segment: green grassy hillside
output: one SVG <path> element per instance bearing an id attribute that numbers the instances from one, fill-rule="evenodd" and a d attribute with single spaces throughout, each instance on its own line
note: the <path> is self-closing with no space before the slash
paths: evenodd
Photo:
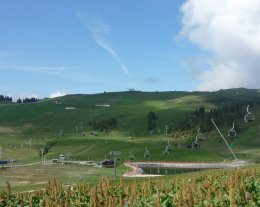
<path id="1" fill-rule="evenodd" d="M 231 155 L 221 138 L 214 129 L 204 133 L 206 140 L 201 143 L 201 149 L 195 150 L 185 148 L 186 142 L 194 140 L 199 123 L 189 130 L 177 130 L 183 121 L 191 120 L 194 110 L 204 107 L 206 112 L 212 109 L 222 107 L 232 103 L 244 103 L 242 110 L 246 111 L 246 105 L 250 104 L 250 111 L 254 113 L 257 121 L 250 123 L 244 123 L 242 119 L 235 120 L 239 127 L 239 137 L 229 140 L 239 157 L 253 159 L 260 154 L 257 150 L 260 145 L 260 120 L 260 94 L 257 90 L 241 89 L 232 89 L 213 92 L 141 92 L 135 91 L 106 93 L 91 95 L 70 95 L 53 99 L 47 99 L 36 103 L 16 104 L 0 104 L 0 146 L 3 147 L 2 158 L 8 159 L 13 158 L 23 163 L 40 160 L 39 150 L 47 145 L 50 149 L 46 159 L 56 158 L 60 153 L 67 154 L 76 159 L 84 159 L 101 160 L 113 150 L 121 150 L 123 160 L 127 159 L 130 152 L 134 154 L 136 159 L 141 160 L 146 146 L 151 154 L 151 159 L 156 160 L 212 161 L 217 160 L 232 159 Z M 117 126 L 107 132 L 97 130 L 98 136 L 89 136 L 89 132 L 93 131 L 93 122 L 98 123 L 113 117 L 117 120 Z M 157 117 L 156 127 L 152 132 L 147 129 L 147 115 L 149 111 L 154 111 Z M 169 156 L 163 156 L 162 152 L 168 140 L 175 146 Z M 224 125 L 221 129 L 225 135 L 229 126 Z M 168 136 L 165 135 L 165 128 L 168 124 Z M 32 149 L 29 149 L 29 142 L 32 138 Z M 111 107 L 95 106 L 105 104 Z M 81 131 L 88 136 L 80 136 Z M 205 124 L 213 125 L 210 121 Z"/>

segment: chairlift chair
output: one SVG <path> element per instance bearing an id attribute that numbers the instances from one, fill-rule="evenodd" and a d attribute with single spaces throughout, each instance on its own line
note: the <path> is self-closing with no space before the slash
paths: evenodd
<path id="1" fill-rule="evenodd" d="M 254 115 L 250 112 L 249 111 L 249 104 L 247 107 L 247 112 L 245 116 L 244 115 L 244 120 L 247 124 L 247 122 L 251 122 L 255 120 L 255 119 Z"/>
<path id="2" fill-rule="evenodd" d="M 169 156 L 169 152 L 167 148 L 168 147 L 166 147 L 163 152 L 164 157 L 165 156 Z"/>
<path id="3" fill-rule="evenodd" d="M 168 144 L 166 145 L 166 149 L 165 150 L 169 151 L 167 152 L 173 151 L 173 147 L 170 143 L 168 139 Z"/>
<path id="4" fill-rule="evenodd" d="M 194 141 L 192 144 L 192 149 L 199 149 L 200 148 L 200 144 L 198 142 Z"/>
<path id="5" fill-rule="evenodd" d="M 129 160 L 134 160 L 135 156 L 134 158 L 134 154 L 132 154 L 131 151 L 128 157 Z"/>
<path id="6" fill-rule="evenodd" d="M 193 141 L 191 145 L 192 149 L 199 149 L 200 148 L 200 144 L 198 142 L 197 136 L 194 142 Z"/>
<path id="7" fill-rule="evenodd" d="M 205 140 L 205 138 L 203 134 L 201 133 L 200 132 L 200 128 L 198 128 L 198 131 L 196 136 L 196 140 L 201 141 Z"/>
<path id="8" fill-rule="evenodd" d="M 232 128 L 228 130 L 228 137 L 236 137 L 237 135 L 237 133 L 235 129 L 234 128 L 234 121 L 233 123 L 233 127 Z"/>
<path id="9" fill-rule="evenodd" d="M 149 159 L 150 158 L 150 154 L 146 146 L 146 149 L 144 153 L 144 157 L 145 159 Z"/>
<path id="10" fill-rule="evenodd" d="M 134 161 L 134 155 L 132 154 L 130 155 L 129 155 L 128 159 L 132 161 L 133 159 Z"/>

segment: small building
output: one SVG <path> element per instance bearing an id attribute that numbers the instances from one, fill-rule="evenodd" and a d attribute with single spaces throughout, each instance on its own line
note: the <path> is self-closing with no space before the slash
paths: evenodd
<path id="1" fill-rule="evenodd" d="M 114 167 L 114 161 L 112 160 L 105 160 L 100 163 L 101 167 L 112 168 Z"/>

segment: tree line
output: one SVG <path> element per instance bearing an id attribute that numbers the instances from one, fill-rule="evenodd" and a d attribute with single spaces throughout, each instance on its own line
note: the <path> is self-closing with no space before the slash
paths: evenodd
<path id="1" fill-rule="evenodd" d="M 246 113 L 246 108 L 248 104 L 248 102 L 238 102 L 236 103 L 226 103 L 221 106 L 217 108 L 213 108 L 207 111 L 206 111 L 204 107 L 200 107 L 200 108 L 194 110 L 192 114 L 185 119 L 185 120 L 180 122 L 176 128 L 182 131 L 185 131 L 194 129 L 200 127 L 201 131 L 206 132 L 208 132 L 214 129 L 214 127 L 211 123 L 211 119 L 212 117 L 219 127 L 231 127 L 233 122 L 237 120 L 242 120 L 244 117 Z M 236 124 L 235 128 L 238 128 L 238 125 Z M 249 105 L 252 106 L 253 104 Z"/>
<path id="2" fill-rule="evenodd" d="M 97 121 L 97 120 L 89 122 L 89 123 L 93 128 L 93 130 L 96 130 L 108 132 L 108 131 L 113 129 L 116 128 L 117 124 L 117 119 L 113 117 L 109 118 Z"/>
<path id="3" fill-rule="evenodd" d="M 30 97 L 32 98 L 27 98 L 21 99 L 23 98 L 18 98 L 16 101 L 16 103 L 29 103 L 38 102 L 42 100 L 43 99 L 34 98 L 36 97 Z M 10 96 L 8 96 L 0 95 L 0 102 L 5 102 L 9 103 L 13 102 L 13 98 Z"/>
<path id="4" fill-rule="evenodd" d="M 32 97 L 33 98 L 28 98 L 22 99 L 18 98 L 20 99 L 17 99 L 16 103 L 28 103 L 39 102 L 41 99 L 36 98 Z"/>
<path id="5" fill-rule="evenodd" d="M 12 102 L 12 97 L 1 95 L 0 96 L 0 101 L 3 102 Z"/>

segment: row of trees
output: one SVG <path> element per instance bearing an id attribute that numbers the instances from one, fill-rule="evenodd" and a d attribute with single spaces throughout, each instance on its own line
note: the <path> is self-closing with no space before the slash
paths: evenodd
<path id="1" fill-rule="evenodd" d="M 155 129 L 156 125 L 156 122 L 157 118 L 155 114 L 155 112 L 151 111 L 148 113 L 148 116 L 147 129 L 151 131 L 151 130 Z"/>
<path id="2" fill-rule="evenodd" d="M 22 98 L 17 99 L 16 103 L 28 103 L 37 102 L 41 100 L 41 99 L 36 98 L 34 97 L 30 97 L 32 98 L 28 98 L 20 99 Z M 13 100 L 11 96 L 8 96 L 0 95 L 0 102 L 12 102 Z"/>
<path id="3" fill-rule="evenodd" d="M 17 103 L 28 103 L 39 102 L 41 99 L 36 98 L 33 97 L 31 98 L 20 99 L 20 97 L 17 101 Z"/>
<path id="4" fill-rule="evenodd" d="M 90 122 L 90 126 L 91 124 L 94 130 L 106 131 L 104 132 L 114 129 L 117 125 L 117 119 L 113 117 L 110 118 L 106 119 L 105 119 L 98 121 L 97 120 Z"/>
<path id="5" fill-rule="evenodd" d="M 12 97 L 1 95 L 0 96 L 0 101 L 3 102 L 12 102 Z"/>

